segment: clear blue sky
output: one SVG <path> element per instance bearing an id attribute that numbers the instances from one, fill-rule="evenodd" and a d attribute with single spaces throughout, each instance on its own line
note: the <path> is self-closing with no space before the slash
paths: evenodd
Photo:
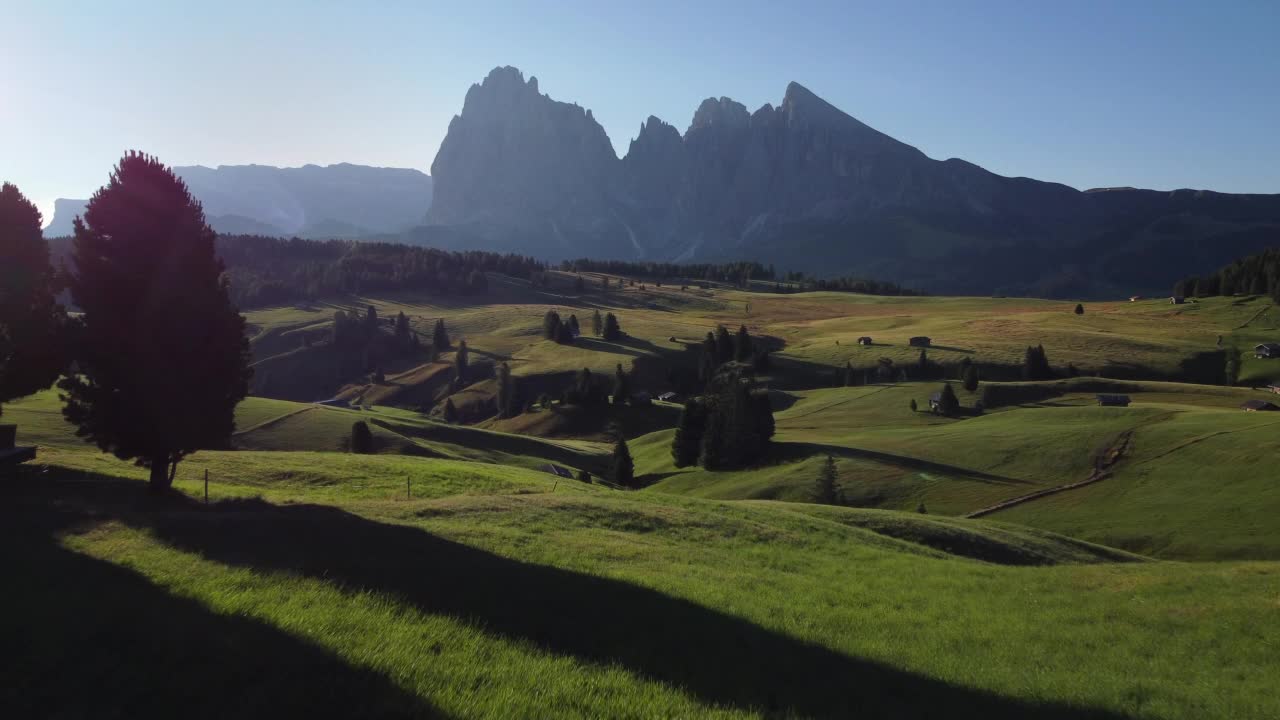
<path id="1" fill-rule="evenodd" d="M 1110 185 L 1279 193 L 1280 177 L 1280 2 L 899 2 L 541 2 L 200 2 L 83 2 L 0 0 L 0 178 L 15 182 L 49 214 L 55 197 L 88 197 L 126 149 L 144 149 L 172 165 L 355 163 L 428 169 L 452 116 L 459 111 L 466 89 L 497 65 L 512 64 L 539 78 L 542 91 L 592 109 L 621 154 L 650 113 L 684 129 L 701 98 L 726 95 L 754 108 L 778 100 L 793 79 L 866 123 L 939 158 L 961 157 L 999 173 L 1059 181 L 1081 188 Z"/>

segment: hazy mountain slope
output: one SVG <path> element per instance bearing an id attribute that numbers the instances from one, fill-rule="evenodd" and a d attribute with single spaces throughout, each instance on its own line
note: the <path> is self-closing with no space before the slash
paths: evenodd
<path id="1" fill-rule="evenodd" d="M 295 168 L 279 168 L 258 165 L 209 167 L 197 166 L 173 168 L 202 203 L 211 226 L 219 232 L 324 238 L 333 237 L 356 237 L 399 232 L 420 224 L 432 199 L 432 178 L 417 170 L 340 164 L 323 167 L 311 165 Z M 54 217 L 45 234 L 49 237 L 71 234 L 73 218 L 82 212 L 86 200 L 57 200 Z"/>

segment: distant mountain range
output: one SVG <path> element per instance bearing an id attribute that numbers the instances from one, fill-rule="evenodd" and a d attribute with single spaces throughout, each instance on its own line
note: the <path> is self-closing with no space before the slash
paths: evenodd
<path id="1" fill-rule="evenodd" d="M 757 259 L 790 270 L 880 278 L 935 292 L 1089 295 L 1162 291 L 1178 276 L 1212 269 L 1234 258 L 1280 242 L 1280 195 L 1236 195 L 1187 190 L 1165 192 L 1127 188 L 1081 191 L 1060 184 L 999 176 L 958 158 L 939 161 L 854 119 L 797 83 L 790 83 L 779 106 L 766 105 L 753 112 L 728 97 L 703 101 L 684 134 L 656 117 L 649 117 L 621 160 L 589 109 L 550 99 L 517 69 L 502 66 L 470 88 L 431 168 L 435 189 L 427 226 L 408 236 L 553 258 L 590 257 L 665 260 Z"/>
<path id="2" fill-rule="evenodd" d="M 186 182 L 194 197 L 202 202 L 210 225 L 218 232 L 230 234 L 253 234 L 315 238 L 357 238 L 398 233 L 421 224 L 432 200 L 432 178 L 418 170 L 338 164 L 323 167 L 311 165 L 295 168 L 280 168 L 258 165 L 206 167 L 201 166 L 175 167 L 174 171 Z M 82 213 L 88 200 L 57 199 L 53 219 L 44 232 L 46 238 L 72 234 L 74 217 Z"/>

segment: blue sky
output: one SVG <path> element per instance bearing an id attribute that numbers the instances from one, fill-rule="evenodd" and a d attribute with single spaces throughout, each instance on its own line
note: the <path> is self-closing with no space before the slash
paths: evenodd
<path id="1" fill-rule="evenodd" d="M 49 214 L 55 197 L 88 197 L 127 148 L 149 151 L 171 165 L 354 163 L 429 169 L 451 117 L 460 110 L 465 91 L 496 65 L 513 65 L 538 78 L 543 93 L 591 108 L 621 154 L 650 113 L 684 129 L 701 98 L 726 95 L 754 108 L 779 101 L 789 80 L 798 81 L 848 113 L 936 158 L 961 157 L 1001 174 L 1030 176 L 1083 188 L 1108 185 L 1205 188 L 1235 192 L 1280 193 L 1280 3 L 1276 2 L 834 2 L 443 2 L 202 2 L 81 2 L 0 0 L 0 178 L 16 183 Z"/>

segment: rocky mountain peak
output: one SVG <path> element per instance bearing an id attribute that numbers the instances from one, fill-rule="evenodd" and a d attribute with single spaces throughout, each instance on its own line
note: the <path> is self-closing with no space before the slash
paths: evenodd
<path id="1" fill-rule="evenodd" d="M 693 117 L 689 131 L 712 127 L 720 129 L 735 129 L 748 127 L 750 120 L 750 116 L 744 105 L 726 97 L 717 98 L 707 98 L 700 104 Z"/>

